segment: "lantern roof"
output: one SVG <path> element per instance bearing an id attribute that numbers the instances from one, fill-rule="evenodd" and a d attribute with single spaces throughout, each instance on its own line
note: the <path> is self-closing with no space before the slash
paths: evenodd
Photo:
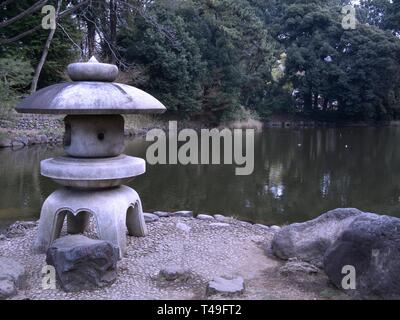
<path id="1" fill-rule="evenodd" d="M 162 113 L 166 111 L 165 106 L 159 101 L 151 95 L 135 87 L 114 82 L 118 75 L 118 70 L 117 66 L 111 64 L 99 63 L 94 57 L 85 63 L 73 63 L 68 66 L 68 74 L 72 81 L 53 85 L 42 89 L 24 99 L 17 105 L 16 110 L 21 113 L 58 114 L 130 114 L 153 113 Z"/>

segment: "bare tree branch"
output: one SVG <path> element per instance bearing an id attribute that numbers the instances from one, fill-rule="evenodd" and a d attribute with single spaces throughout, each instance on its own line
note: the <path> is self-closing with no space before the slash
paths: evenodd
<path id="1" fill-rule="evenodd" d="M 22 12 L 16 16 L 0 23 L 0 28 L 6 27 L 7 26 L 25 17 L 26 15 L 31 14 L 40 9 L 49 1 L 47 0 L 42 0 L 37 2 L 29 8 Z"/>
<path id="2" fill-rule="evenodd" d="M 139 14 L 147 23 L 154 27 L 157 31 L 165 36 L 176 50 L 181 50 L 181 42 L 177 39 L 175 31 L 170 27 L 165 26 L 161 24 L 157 21 L 157 18 L 148 14 L 145 9 L 147 5 L 153 2 L 152 0 L 146 1 L 142 1 L 142 6 L 136 7 L 129 3 L 125 0 L 119 0 L 118 2 L 133 10 Z"/>
<path id="3" fill-rule="evenodd" d="M 0 43 L 3 44 L 7 44 L 15 42 L 41 29 L 42 29 L 42 25 L 39 25 L 35 27 L 16 36 L 11 38 L 5 39 L 0 40 Z"/>
<path id="4" fill-rule="evenodd" d="M 0 2 L 0 7 L 6 6 L 7 5 L 15 1 L 16 0 L 7 0 L 3 1 L 1 4 Z"/>
<path id="5" fill-rule="evenodd" d="M 83 50 L 72 38 L 61 24 L 57 23 L 57 24 L 60 28 L 65 34 L 74 46 L 78 48 L 80 52 L 80 61 L 82 61 L 83 54 Z"/>
<path id="6" fill-rule="evenodd" d="M 52 41 L 55 33 L 57 24 L 56 24 L 55 28 L 50 30 L 50 32 L 46 41 L 42 54 L 41 58 L 37 67 L 35 71 L 35 75 L 34 76 L 31 87 L 31 93 L 32 93 L 36 92 L 37 88 L 38 81 L 43 67 L 47 58 L 47 57 L 50 47 Z M 61 8 L 62 2 L 62 0 L 58 0 L 57 4 L 56 15 L 56 23 L 57 21 L 57 17 Z"/>
<path id="7" fill-rule="evenodd" d="M 73 7 L 65 10 L 60 13 L 60 18 L 65 16 L 66 15 L 75 11 L 81 7 L 89 3 L 92 0 L 85 0 L 83 1 L 78 4 L 77 4 Z"/>
<path id="8" fill-rule="evenodd" d="M 18 35 L 14 37 L 6 39 L 0 39 L 0 44 L 9 44 L 17 41 L 43 28 L 41 24 L 37 26 Z M 69 9 L 65 10 L 59 14 L 58 19 L 59 20 L 63 19 L 63 18 L 77 10 L 88 3 L 91 0 L 85 0 L 80 3 Z"/>
<path id="9" fill-rule="evenodd" d="M 127 68 L 130 67 L 122 61 L 115 51 L 112 45 L 105 36 L 103 32 L 101 31 L 99 27 L 95 21 L 91 20 L 84 14 L 83 15 L 84 17 L 94 25 L 96 31 L 100 39 L 106 43 L 110 51 L 114 56 L 117 62 L 121 65 Z"/>

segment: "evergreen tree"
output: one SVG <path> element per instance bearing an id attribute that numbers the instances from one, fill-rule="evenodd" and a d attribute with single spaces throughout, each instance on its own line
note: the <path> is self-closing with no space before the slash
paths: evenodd
<path id="1" fill-rule="evenodd" d="M 29 62 L 32 68 L 36 67 L 41 56 L 49 31 L 41 28 L 41 23 L 44 16 L 41 12 L 41 6 L 40 9 L 5 27 L 0 29 L 0 43 L 2 42 L 0 49 L 0 57 L 4 57 L 18 59 Z M 46 86 L 60 81 L 64 79 L 64 71 L 67 64 L 77 59 L 78 55 L 77 49 L 73 42 L 79 42 L 81 35 L 76 22 L 71 16 L 67 16 L 62 21 L 62 27 L 57 28 L 49 52 L 47 60 L 40 78 L 39 86 Z M 27 0 L 14 1 L 0 8 L 0 22 L 16 16 L 28 8 L 32 6 L 39 1 Z M 34 32 L 16 41 L 8 42 L 6 40 L 22 34 L 27 31 L 34 29 L 39 26 L 39 28 Z M 63 10 L 66 10 L 70 1 L 63 1 Z M 56 6 L 56 1 L 47 1 L 48 4 Z M 31 79 L 26 84 L 25 88 L 29 88 Z"/>
<path id="2" fill-rule="evenodd" d="M 263 117 L 279 113 L 295 113 L 309 117 L 325 119 L 388 119 L 399 118 L 400 88 L 400 0 L 361 0 L 357 8 L 357 29 L 344 30 L 342 8 L 353 2 L 349 0 L 110 0 L 99 1 L 79 0 L 63 0 L 62 12 L 39 83 L 39 87 L 65 80 L 64 71 L 69 62 L 88 59 L 93 54 L 105 62 L 117 63 L 121 71 L 120 81 L 135 85 L 151 93 L 165 103 L 170 113 L 195 119 L 203 118 L 213 123 L 258 116 Z M 3 2 L 0 8 L 0 63 L 15 67 L 15 73 L 10 75 L 8 66 L 0 66 L 0 71 L 8 77 L 1 79 L 3 95 L 27 93 L 29 88 L 29 76 L 40 60 L 49 31 L 41 28 L 42 15 L 40 8 L 44 3 L 55 5 L 57 0 L 20 0 Z M 10 85 L 10 76 L 17 80 Z"/>

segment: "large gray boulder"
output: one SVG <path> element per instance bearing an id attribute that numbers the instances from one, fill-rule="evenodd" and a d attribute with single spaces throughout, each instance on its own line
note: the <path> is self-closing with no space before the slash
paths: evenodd
<path id="1" fill-rule="evenodd" d="M 355 295 L 361 298 L 395 298 L 400 299 L 400 219 L 387 216 L 381 216 L 373 214 L 363 214 L 353 221 L 341 235 L 337 241 L 333 244 L 326 253 L 324 260 L 324 268 L 326 273 L 332 282 L 341 289 L 343 279 L 347 273 L 343 274 L 342 271 L 344 266 L 353 266 L 355 269 L 355 280 L 356 286 L 355 290 L 347 290 L 348 293 Z"/>
<path id="2" fill-rule="evenodd" d="M 117 279 L 117 262 L 119 258 L 119 249 L 112 244 L 106 241 L 96 240 L 90 239 L 81 235 L 74 235 L 60 238 L 55 241 L 48 250 L 46 260 L 48 264 L 55 267 L 58 282 L 63 290 L 69 292 L 84 290 L 90 290 L 110 285 Z"/>
<path id="3" fill-rule="evenodd" d="M 286 226 L 276 233 L 272 242 L 272 252 L 278 257 L 285 260 L 292 258 L 296 258 L 310 263 L 319 267 L 323 267 L 323 258 L 326 251 L 339 237 L 343 232 L 358 216 L 362 214 L 360 210 L 352 208 L 340 208 L 328 212 L 315 219 L 302 223 L 297 223 Z"/>
<path id="4" fill-rule="evenodd" d="M 24 266 L 17 262 L 11 259 L 3 257 L 0 257 L 0 299 L 3 299 L 11 297 L 16 294 L 18 289 L 22 289 L 26 288 L 27 282 L 27 274 Z"/>

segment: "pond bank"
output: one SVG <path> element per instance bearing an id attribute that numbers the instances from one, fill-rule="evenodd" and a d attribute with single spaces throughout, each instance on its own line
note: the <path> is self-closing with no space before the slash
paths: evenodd
<path id="1" fill-rule="evenodd" d="M 328 128 L 353 127 L 372 127 L 393 126 L 397 127 L 400 126 L 400 120 L 375 121 L 349 120 L 345 120 L 329 121 L 321 119 L 310 119 L 305 117 L 294 115 L 274 115 L 263 121 L 264 128 Z"/>
<path id="2" fill-rule="evenodd" d="M 8 120 L 0 119 L 0 147 L 10 147 L 16 149 L 23 147 L 32 145 L 47 144 L 55 145 L 63 143 L 64 127 L 63 116 L 41 115 L 21 115 L 17 114 L 12 117 L 12 119 Z M 150 128 L 145 127 L 141 127 L 134 123 L 133 126 L 128 127 L 125 132 L 126 136 L 143 135 L 156 124 L 151 124 Z"/>
<path id="3" fill-rule="evenodd" d="M 64 129 L 64 116 L 50 115 L 12 114 L 14 115 L 8 119 L 0 119 L 0 148 L 10 147 L 14 149 L 19 149 L 26 146 L 45 144 L 55 145 L 63 143 Z M 148 115 L 137 115 L 133 116 L 125 116 L 125 138 L 144 137 L 148 131 L 155 128 L 159 128 L 167 131 L 169 123 L 167 119 L 161 120 L 154 116 Z M 196 130 L 206 127 L 200 122 L 183 120 L 179 120 L 178 125 L 179 129 L 188 128 L 192 128 Z M 251 122 L 256 124 L 260 129 L 260 122 Z"/>
<path id="4" fill-rule="evenodd" d="M 148 224 L 149 235 L 143 238 L 128 237 L 128 247 L 127 254 L 118 264 L 118 279 L 109 287 L 92 291 L 84 291 L 76 293 L 66 293 L 60 290 L 43 290 L 41 286 L 41 271 L 45 263 L 45 255 L 32 253 L 31 248 L 37 232 L 37 226 L 32 226 L 15 237 L 0 240 L 0 255 L 20 262 L 28 271 L 28 287 L 24 290 L 20 290 L 13 299 L 175 299 L 226 299 L 226 296 L 206 294 L 207 284 L 216 277 L 243 277 L 245 284 L 245 292 L 231 297 L 237 299 L 348 299 L 348 297 L 328 284 L 327 278 L 322 271 L 314 272 L 302 271 L 288 272 L 284 262 L 273 257 L 269 252 L 272 239 L 279 228 L 270 228 L 260 225 L 256 225 L 229 218 L 218 216 L 218 220 L 212 217 L 195 218 L 167 217 L 158 219 Z M 160 271 L 171 265 L 181 269 L 188 273 L 186 280 L 167 281 L 160 276 Z M 95 237 L 94 229 L 88 231 L 88 236 Z"/>
<path id="5" fill-rule="evenodd" d="M 58 116 L 32 115 L 16 115 L 7 119 L 0 119 L 0 147 L 5 147 L 20 148 L 26 146 L 38 144 L 56 144 L 62 142 L 64 129 L 62 117 Z"/>
<path id="6" fill-rule="evenodd" d="M 45 115 L 15 114 L 7 119 L 0 119 L 0 148 L 5 147 L 9 147 L 17 149 L 26 146 L 42 144 L 61 144 L 63 141 L 64 129 L 63 116 Z M 228 122 L 217 127 L 220 130 L 224 128 L 237 129 L 246 129 L 253 128 L 257 130 L 261 130 L 267 128 L 284 128 L 291 129 L 324 128 L 347 127 L 400 126 L 400 121 L 383 121 L 379 122 L 353 121 L 331 122 L 314 120 L 293 116 L 273 116 L 265 120 L 248 119 L 248 120 Z M 161 118 L 146 116 L 126 116 L 125 135 L 128 139 L 137 136 L 145 136 L 148 131 L 155 128 L 160 128 L 168 131 L 168 119 L 160 117 Z M 202 128 L 214 128 L 198 121 L 179 120 L 178 125 L 179 129 L 188 128 L 199 130 Z"/>

